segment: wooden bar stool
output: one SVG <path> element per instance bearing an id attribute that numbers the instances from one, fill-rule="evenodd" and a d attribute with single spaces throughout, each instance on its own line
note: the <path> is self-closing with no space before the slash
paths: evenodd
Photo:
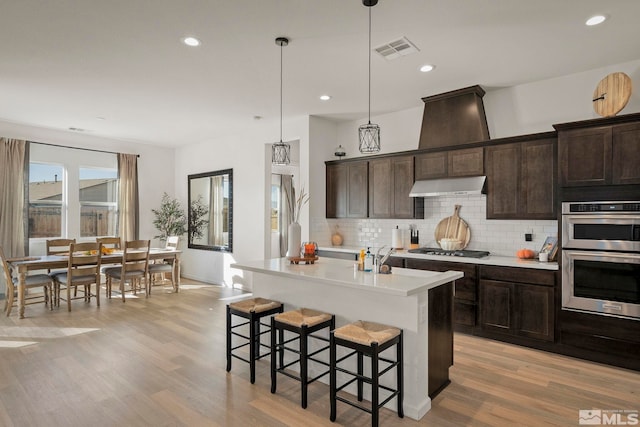
<path id="1" fill-rule="evenodd" d="M 321 336 L 312 334 L 326 328 L 332 330 L 335 326 L 335 316 L 307 308 L 302 308 L 276 315 L 271 319 L 271 393 L 275 393 L 277 385 L 277 374 L 279 373 L 301 382 L 301 408 L 307 408 L 307 385 L 313 382 L 329 373 L 329 363 L 313 357 L 319 353 L 329 349 L 328 345 L 309 353 L 309 337 L 328 343 L 329 339 Z M 311 379 L 308 378 L 308 366 L 309 360 L 328 367 L 326 371 Z M 284 350 L 298 354 L 298 358 L 284 365 Z M 299 376 L 286 369 L 298 362 L 300 366 Z M 285 341 L 284 336 L 284 330 L 297 335 Z M 300 341 L 298 349 L 286 346 L 296 340 Z M 279 357 L 279 363 L 276 367 L 276 351 Z M 278 331 L 278 340 L 275 338 Z"/>
<path id="2" fill-rule="evenodd" d="M 394 327 L 376 323 L 363 321 L 358 321 L 333 330 L 330 335 L 330 421 L 336 421 L 336 404 L 338 400 L 372 414 L 372 426 L 377 427 L 379 423 L 379 409 L 392 399 L 397 396 L 397 412 L 399 417 L 403 419 L 403 330 Z M 396 368 L 396 389 L 390 388 L 379 383 L 379 378 L 394 367 Z M 357 382 L 357 402 L 337 395 L 336 393 L 354 382 Z M 357 373 L 337 366 L 353 355 L 357 355 Z M 363 399 L 363 382 L 371 384 L 371 406 L 366 406 L 360 403 Z M 396 361 L 380 357 L 380 353 L 395 345 L 396 347 Z M 337 371 L 353 376 L 350 380 L 337 387 Z M 371 360 L 371 377 L 364 376 L 364 356 L 368 356 Z M 337 346 L 345 347 L 354 350 L 337 360 Z M 379 401 L 379 388 L 381 388 L 391 393 L 383 402 Z M 389 365 L 380 371 L 379 361 Z"/>
<path id="3" fill-rule="evenodd" d="M 259 321 L 264 317 L 283 312 L 283 303 L 262 298 L 253 298 L 228 304 L 226 310 L 226 334 L 227 372 L 231 371 L 232 359 L 233 356 L 250 364 L 250 382 L 255 384 L 255 362 L 270 353 L 260 354 L 260 346 L 270 348 L 269 345 L 261 343 L 261 335 L 269 333 L 268 329 L 263 332 L 259 331 L 261 325 L 268 327 L 271 325 Z M 249 358 L 248 360 L 234 353 L 234 351 L 248 345 L 249 347 Z M 242 344 L 232 347 L 232 336 L 237 336 L 247 340 Z M 249 337 L 233 330 L 249 324 Z M 232 325 L 232 314 L 248 320 L 247 322 Z"/>

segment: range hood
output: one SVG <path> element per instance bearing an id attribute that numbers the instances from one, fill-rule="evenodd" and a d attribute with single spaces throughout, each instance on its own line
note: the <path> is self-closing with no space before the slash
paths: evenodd
<path id="1" fill-rule="evenodd" d="M 409 194 L 410 197 L 432 197 L 446 195 L 464 195 L 481 194 L 483 189 L 486 178 L 485 176 L 476 176 L 472 177 L 448 178 L 443 179 L 421 180 L 415 182 Z"/>

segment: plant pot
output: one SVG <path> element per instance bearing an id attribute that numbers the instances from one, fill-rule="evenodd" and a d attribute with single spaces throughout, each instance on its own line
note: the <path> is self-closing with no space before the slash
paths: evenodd
<path id="1" fill-rule="evenodd" d="M 295 222 L 288 225 L 288 243 L 286 257 L 299 257 L 301 252 L 301 227 L 299 223 Z"/>

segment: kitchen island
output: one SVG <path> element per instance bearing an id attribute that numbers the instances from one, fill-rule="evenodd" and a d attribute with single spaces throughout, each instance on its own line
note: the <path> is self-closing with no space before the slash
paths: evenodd
<path id="1" fill-rule="evenodd" d="M 453 326 L 452 322 L 453 282 L 463 277 L 463 273 L 455 271 L 437 272 L 394 268 L 391 274 L 378 274 L 354 270 L 354 261 L 322 258 L 313 264 L 292 264 L 285 258 L 231 264 L 233 268 L 243 270 L 252 276 L 253 295 L 283 301 L 286 310 L 302 307 L 315 309 L 336 315 L 336 327 L 358 320 L 369 320 L 404 329 L 404 382 L 405 386 L 404 411 L 407 416 L 416 419 L 422 418 L 431 407 L 431 398 L 449 384 L 448 369 L 453 363 Z M 393 373 L 381 378 L 383 384 L 393 385 Z M 386 406 L 394 411 L 394 399 Z M 355 387 L 347 390 L 354 393 Z"/>

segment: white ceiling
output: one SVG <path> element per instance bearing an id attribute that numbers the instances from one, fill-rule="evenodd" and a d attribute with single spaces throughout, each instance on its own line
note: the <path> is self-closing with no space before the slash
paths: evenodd
<path id="1" fill-rule="evenodd" d="M 173 147 L 223 137 L 238 129 L 257 125 L 256 115 L 264 117 L 262 123 L 273 123 L 275 136 L 279 133 L 280 98 L 279 94 L 280 50 L 274 40 L 278 35 L 290 38 L 290 45 L 284 48 L 284 118 L 302 115 L 316 115 L 338 119 L 353 119 L 367 116 L 367 50 L 368 9 L 357 0 L 0 0 L 0 120 L 53 129 L 81 128 L 92 135 Z M 420 106 L 424 97 L 480 83 L 486 91 L 597 68 L 640 58 L 640 0 L 381 0 L 372 10 L 372 47 L 406 36 L 420 52 L 391 61 L 372 54 L 372 115 Z M 586 27 L 583 22 L 593 14 L 607 14 L 609 19 L 598 27 Z M 180 40 L 189 34 L 202 39 L 202 46 L 188 49 Z M 433 72 L 424 74 L 417 69 L 426 62 L 437 66 Z M 318 99 L 325 93 L 334 97 L 326 103 Z"/>

